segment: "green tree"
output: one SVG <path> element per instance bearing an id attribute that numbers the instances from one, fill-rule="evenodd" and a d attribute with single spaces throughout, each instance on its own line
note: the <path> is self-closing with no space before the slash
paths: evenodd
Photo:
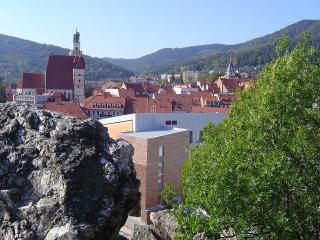
<path id="1" fill-rule="evenodd" d="M 6 95 L 5 86 L 3 84 L 3 79 L 4 78 L 0 77 L 0 103 L 5 103 L 6 101 Z"/>
<path id="2" fill-rule="evenodd" d="M 311 45 L 309 36 L 304 34 L 298 44 L 291 52 L 285 50 L 283 56 L 274 60 L 264 68 L 256 84 L 244 92 L 240 93 L 227 118 L 219 126 L 209 125 L 204 129 L 204 145 L 193 148 L 183 171 L 183 189 L 185 197 L 185 208 L 182 207 L 177 216 L 181 239 L 188 239 L 193 235 L 199 232 L 203 232 L 211 239 L 217 239 L 220 233 L 226 231 L 240 239 L 320 239 L 320 113 L 319 109 L 320 93 L 320 60 L 318 51 Z M 207 213 L 207 220 L 203 220 L 203 215 L 190 213 L 184 209 L 188 208 L 201 209 Z"/>
<path id="3" fill-rule="evenodd" d="M 165 184 L 162 190 L 161 191 L 161 195 L 164 199 L 166 203 L 169 207 L 172 207 L 174 203 L 174 200 L 177 195 L 177 194 L 173 185 L 169 183 L 165 183 Z"/>

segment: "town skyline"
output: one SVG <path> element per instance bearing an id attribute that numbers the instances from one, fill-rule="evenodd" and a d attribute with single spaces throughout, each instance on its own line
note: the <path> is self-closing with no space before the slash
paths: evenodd
<path id="1" fill-rule="evenodd" d="M 234 44 L 242 42 L 271 33 L 300 20 L 307 19 L 320 19 L 320 14 L 316 11 L 320 6 L 319 2 L 311 0 L 306 4 L 302 1 L 291 2 L 287 0 L 279 2 L 271 1 L 260 3 L 250 0 L 238 2 L 230 0 L 227 5 L 220 1 L 212 1 L 202 0 L 196 3 L 192 1 L 164 1 L 152 3 L 144 0 L 138 2 L 122 1 L 111 1 L 105 2 L 97 0 L 88 2 L 82 1 L 70 1 L 66 2 L 57 1 L 50 3 L 42 3 L 37 0 L 28 1 L 28 4 L 14 0 L 2 4 L 1 12 L 2 18 L 0 25 L 0 33 L 41 43 L 50 44 L 70 49 L 70 33 L 74 32 L 77 27 L 82 34 L 82 45 L 86 55 L 101 57 L 126 58 L 137 58 L 164 48 L 184 47 L 216 43 L 229 44 Z"/>

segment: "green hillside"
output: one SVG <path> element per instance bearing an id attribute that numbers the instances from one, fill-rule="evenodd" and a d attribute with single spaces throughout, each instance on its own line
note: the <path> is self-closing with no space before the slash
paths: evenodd
<path id="1" fill-rule="evenodd" d="M 302 32 L 309 32 L 313 41 L 316 46 L 320 46 L 320 20 L 303 20 L 270 34 L 243 43 L 232 45 L 215 44 L 173 49 L 169 48 L 163 49 L 151 54 L 135 59 L 113 59 L 107 58 L 108 61 L 129 69 L 137 73 L 144 72 L 159 73 L 166 72 L 170 72 L 175 69 L 177 70 L 182 66 L 193 69 L 202 70 L 224 70 L 230 57 L 232 57 L 237 67 L 254 66 L 263 65 L 271 60 L 274 56 L 274 49 L 277 42 L 282 34 L 287 34 L 294 45 Z"/>
<path id="2" fill-rule="evenodd" d="M 20 78 L 22 72 L 40 72 L 44 71 L 48 58 L 49 54 L 68 54 L 68 49 L 63 48 L 51 45 L 41 44 L 30 41 L 8 36 L 0 34 L 0 75 L 7 81 L 15 81 Z M 86 64 L 86 79 L 93 81 L 110 78 L 126 78 L 132 75 L 132 72 L 108 62 L 102 59 L 85 56 Z"/>

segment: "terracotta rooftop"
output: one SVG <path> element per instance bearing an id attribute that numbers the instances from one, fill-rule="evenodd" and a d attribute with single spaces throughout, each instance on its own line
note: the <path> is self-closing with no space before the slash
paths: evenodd
<path id="1" fill-rule="evenodd" d="M 47 110 L 64 113 L 65 114 L 71 116 L 77 117 L 83 119 L 84 119 L 88 118 L 87 114 L 82 110 L 78 102 L 46 102 L 43 108 Z"/>
<path id="2" fill-rule="evenodd" d="M 17 88 L 24 89 L 28 88 L 31 89 L 36 89 L 38 94 L 42 94 L 44 92 L 45 88 L 45 75 L 41 73 L 24 73 L 23 72 L 22 77 L 18 83 Z"/>
<path id="3" fill-rule="evenodd" d="M 85 103 L 83 107 L 83 109 L 87 109 L 89 110 L 98 108 L 102 110 L 108 110 L 116 108 L 118 108 L 118 106 L 120 106 L 119 109 L 124 108 L 125 108 L 126 103 L 126 99 L 122 97 L 115 97 L 104 95 L 95 95 L 97 96 L 92 96 L 85 99 Z M 111 106 L 108 106 L 108 104 L 111 104 Z M 116 104 L 116 107 L 114 107 L 114 104 Z"/>
<path id="4" fill-rule="evenodd" d="M 85 62 L 83 57 L 76 56 L 58 55 L 50 55 L 47 66 L 46 75 L 46 89 L 60 89 L 73 90 L 73 69 L 85 69 Z"/>

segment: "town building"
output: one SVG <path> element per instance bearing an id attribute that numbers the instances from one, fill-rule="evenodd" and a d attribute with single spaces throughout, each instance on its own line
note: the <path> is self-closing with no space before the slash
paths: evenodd
<path id="1" fill-rule="evenodd" d="M 141 131 L 137 132 L 131 131 L 120 133 L 119 137 L 128 141 L 132 144 L 135 150 L 133 157 L 133 161 L 137 176 L 140 181 L 140 189 L 141 194 L 140 207 L 140 212 L 141 220 L 146 223 L 149 223 L 151 212 L 159 210 L 164 203 L 161 195 L 161 191 L 166 183 L 172 184 L 180 195 L 181 195 L 180 185 L 181 179 L 180 173 L 185 162 L 188 158 L 188 145 L 189 131 L 185 129 L 181 129 L 172 127 L 162 127 L 151 131 Z"/>
<path id="2" fill-rule="evenodd" d="M 103 94 L 97 94 L 99 95 L 92 96 L 85 99 L 85 103 L 82 107 L 83 111 L 89 116 L 94 119 L 107 118 L 105 117 L 119 116 L 123 115 L 126 103 L 126 99 L 122 97 L 112 97 L 111 95 Z"/>
<path id="3" fill-rule="evenodd" d="M 32 104 L 37 107 L 42 107 L 46 97 L 42 95 L 46 93 L 52 94 L 59 91 L 67 101 L 77 101 L 84 104 L 85 94 L 85 61 L 80 48 L 80 34 L 77 30 L 73 37 L 73 45 L 69 55 L 49 55 L 46 71 L 43 73 L 23 73 L 21 78 L 18 84 L 16 93 L 13 99 L 17 102 L 22 102 Z"/>
<path id="4" fill-rule="evenodd" d="M 115 139 L 119 138 L 119 134 L 124 131 L 131 131 L 136 132 L 151 131 L 165 126 L 186 129 L 190 130 L 189 145 L 192 146 L 198 143 L 202 143 L 202 131 L 204 127 L 208 125 L 209 121 L 216 125 L 218 124 L 226 117 L 227 113 L 223 112 L 203 113 L 190 113 L 180 112 L 178 113 L 159 113 L 155 114 L 149 113 L 138 113 L 109 118 L 100 119 L 100 121 L 108 130 L 109 136 Z"/>
<path id="5" fill-rule="evenodd" d="M 135 150 L 133 157 L 133 161 L 137 172 L 137 175 L 141 182 L 140 191 L 142 193 L 140 209 L 141 217 L 144 222 L 148 223 L 150 212 L 158 210 L 163 203 L 160 192 L 165 183 L 172 183 L 179 193 L 179 186 L 181 178 L 181 169 L 183 165 L 188 158 L 188 149 L 193 146 L 202 142 L 203 133 L 203 129 L 210 121 L 214 124 L 219 124 L 225 117 L 227 113 L 159 113 L 155 114 L 149 113 L 138 113 L 109 118 L 99 120 L 108 130 L 109 136 L 114 139 L 121 138 L 125 139 L 131 143 Z"/>

